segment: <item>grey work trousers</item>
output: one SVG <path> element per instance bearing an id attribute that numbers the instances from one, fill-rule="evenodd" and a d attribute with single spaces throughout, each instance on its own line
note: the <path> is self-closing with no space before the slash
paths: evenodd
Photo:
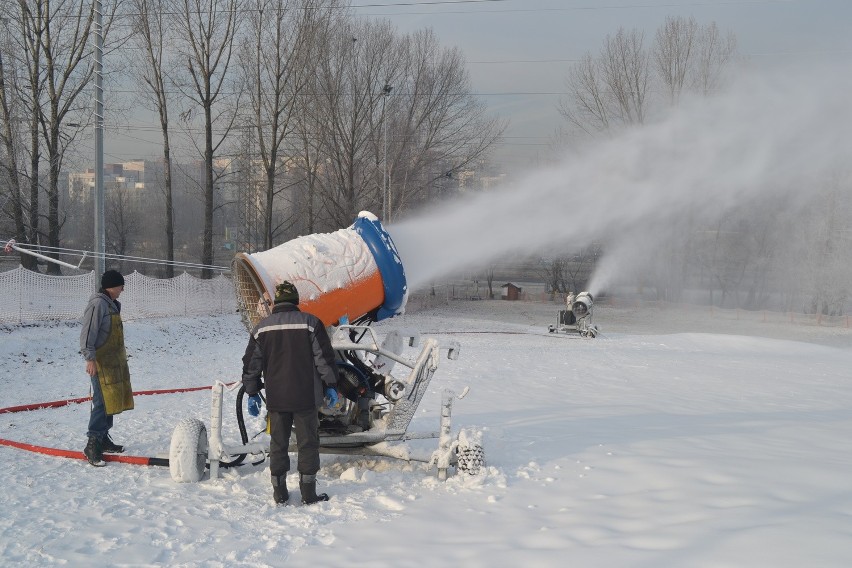
<path id="1" fill-rule="evenodd" d="M 315 408 L 303 411 L 293 412 L 281 412 L 269 411 L 271 440 L 270 445 L 270 472 L 273 478 L 286 474 L 290 469 L 290 459 L 288 453 L 289 440 L 291 432 L 294 426 L 297 443 L 297 468 L 299 473 L 305 475 L 315 475 L 320 468 L 319 445 L 319 423 L 318 412 Z"/>

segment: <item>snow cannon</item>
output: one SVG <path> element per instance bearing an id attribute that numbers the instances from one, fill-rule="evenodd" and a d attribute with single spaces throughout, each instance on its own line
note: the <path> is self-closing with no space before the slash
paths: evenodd
<path id="1" fill-rule="evenodd" d="M 592 323 L 592 316 L 594 300 L 592 294 L 587 291 L 583 291 L 576 295 L 569 293 L 566 298 L 566 309 L 559 311 L 556 324 L 554 325 L 549 325 L 548 330 L 552 333 L 560 331 L 569 332 L 576 332 L 580 337 L 587 338 L 593 338 L 597 336 L 599 332 L 597 326 Z"/>
<path id="2" fill-rule="evenodd" d="M 579 293 L 575 298 L 571 306 L 573 313 L 578 319 L 591 314 L 593 303 L 593 296 L 588 292 L 584 291 Z"/>
<path id="3" fill-rule="evenodd" d="M 266 251 L 249 254 L 240 252 L 233 260 L 232 269 L 238 304 L 244 323 L 249 330 L 271 311 L 276 284 L 286 280 L 294 283 L 299 293 L 300 310 L 316 315 L 327 327 L 349 322 L 379 321 L 402 313 L 407 299 L 407 287 L 404 269 L 396 247 L 376 216 L 365 211 L 359 214 L 352 226 L 334 232 L 301 236 Z"/>

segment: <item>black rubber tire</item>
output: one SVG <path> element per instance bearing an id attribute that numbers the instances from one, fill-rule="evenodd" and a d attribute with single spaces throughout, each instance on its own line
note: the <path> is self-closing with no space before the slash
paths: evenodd
<path id="1" fill-rule="evenodd" d="M 171 440 L 169 458 L 169 467 L 171 476 L 174 481 L 182 483 L 200 481 L 207 465 L 208 455 L 208 443 L 205 424 L 196 418 L 184 418 L 174 429 Z"/>
<path id="2" fill-rule="evenodd" d="M 469 446 L 460 446 L 456 448 L 456 455 L 457 461 L 456 465 L 458 473 L 465 473 L 469 475 L 477 475 L 486 466 L 484 448 L 480 445 L 474 444 Z"/>

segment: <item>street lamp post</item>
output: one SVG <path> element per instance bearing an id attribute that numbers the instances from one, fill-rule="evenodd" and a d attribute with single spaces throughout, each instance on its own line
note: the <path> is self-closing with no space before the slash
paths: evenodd
<path id="1" fill-rule="evenodd" d="M 102 2 L 98 0 L 96 4 L 95 35 L 96 44 L 95 49 L 95 147 L 95 188 L 94 235 L 95 269 L 96 278 L 105 271 L 105 230 L 103 160 L 103 133 L 104 119 L 102 59 L 103 51 Z"/>
<path id="2" fill-rule="evenodd" d="M 383 223 L 388 223 L 390 219 L 391 198 L 390 193 L 390 182 L 387 158 L 388 137 L 387 130 L 387 115 L 385 111 L 387 99 L 392 91 L 392 87 L 387 83 L 383 89 L 382 119 L 383 125 L 383 181 L 382 185 L 383 189 L 383 202 L 382 206 L 383 218 Z"/>

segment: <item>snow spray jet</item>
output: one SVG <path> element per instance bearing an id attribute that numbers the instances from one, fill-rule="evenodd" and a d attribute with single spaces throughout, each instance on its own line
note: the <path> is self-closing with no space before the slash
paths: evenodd
<path id="1" fill-rule="evenodd" d="M 624 256 L 602 259 L 606 273 L 594 276 L 589 291 L 597 294 L 617 272 L 628 254 L 636 264 L 654 254 L 654 244 L 664 240 L 672 226 L 691 214 L 718 215 L 764 197 L 793 203 L 813 185 L 814 179 L 843 164 L 852 152 L 852 113 L 848 112 L 849 94 L 852 90 L 852 74 L 849 69 L 789 69 L 782 73 L 741 78 L 731 90 L 708 98 L 686 101 L 660 121 L 627 130 L 614 138 L 597 142 L 560 164 L 540 170 L 509 186 L 437 207 L 424 214 L 388 227 L 401 254 L 411 290 L 443 275 L 484 265 L 509 252 L 533 252 L 547 246 L 566 243 L 575 250 L 598 241 Z M 630 242 L 648 243 L 644 254 Z"/>

